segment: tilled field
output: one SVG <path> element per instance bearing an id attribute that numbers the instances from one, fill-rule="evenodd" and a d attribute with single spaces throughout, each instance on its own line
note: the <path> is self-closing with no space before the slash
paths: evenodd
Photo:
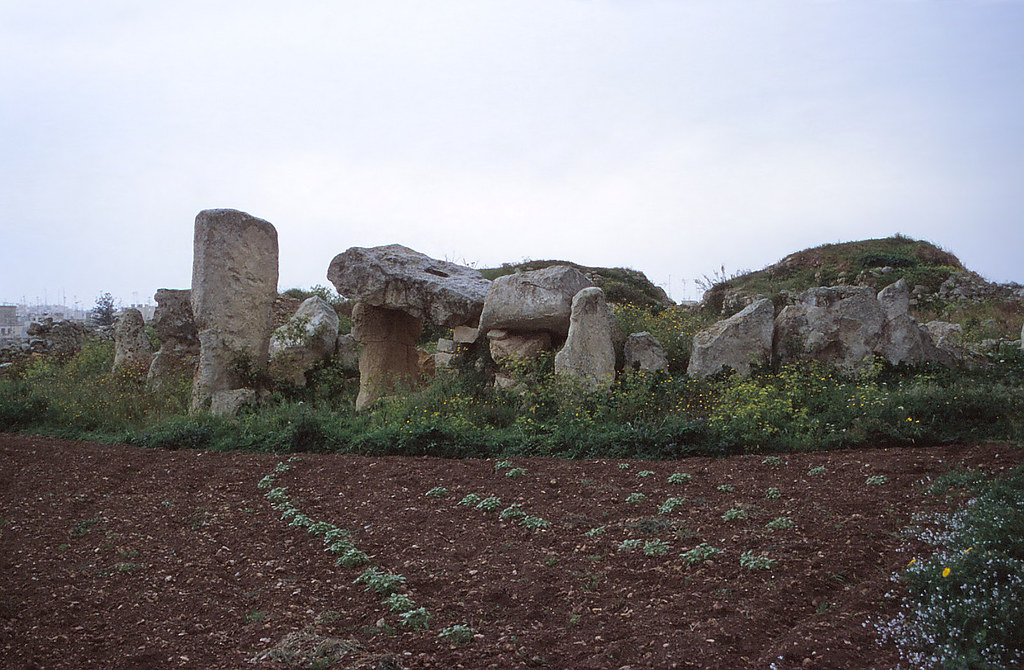
<path id="1" fill-rule="evenodd" d="M 405 577 L 399 592 L 429 613 L 428 629 L 414 630 L 375 593 L 354 582 L 366 567 L 340 567 L 320 536 L 282 520 L 257 484 L 288 456 L 150 450 L 0 434 L 0 666 L 7 668 L 284 667 L 393 668 L 793 668 L 888 668 L 896 663 L 896 650 L 878 645 L 868 620 L 894 612 L 891 577 L 917 551 L 899 534 L 915 513 L 951 503 L 924 493 L 923 479 L 963 466 L 996 472 L 1024 461 L 1024 454 L 1004 444 L 854 451 L 665 462 L 532 459 L 451 461 L 438 459 L 300 455 L 274 477 L 273 487 L 287 487 L 287 497 L 307 518 L 348 531 L 347 540 L 369 557 L 369 565 Z M 438 635 L 458 624 L 473 629 L 468 642 Z M 702 543 L 721 552 L 701 563 L 687 560 Z M 491 512 L 464 501 L 469 494 L 496 499 Z"/>

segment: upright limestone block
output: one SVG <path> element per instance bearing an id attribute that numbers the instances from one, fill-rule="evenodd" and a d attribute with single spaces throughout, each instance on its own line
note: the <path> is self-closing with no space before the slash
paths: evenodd
<path id="1" fill-rule="evenodd" d="M 115 356 L 112 368 L 113 372 L 124 371 L 148 371 L 152 358 L 152 346 L 145 330 L 145 323 L 141 312 L 133 307 L 125 310 L 116 320 L 114 326 Z"/>
<path id="2" fill-rule="evenodd" d="M 416 343 L 422 329 L 422 320 L 399 310 L 373 306 L 360 302 L 354 306 L 352 314 L 352 335 L 361 346 L 359 358 L 360 388 L 356 403 L 356 409 L 361 410 L 375 400 L 401 386 L 415 386 L 420 380 L 420 356 Z"/>
<path id="3" fill-rule="evenodd" d="M 615 376 L 615 355 L 613 343 L 612 320 L 602 289 L 591 287 L 580 291 L 573 297 L 568 335 L 564 346 L 555 356 L 555 373 L 577 378 L 585 385 L 595 388 L 611 385 Z"/>
<path id="4" fill-rule="evenodd" d="M 151 323 L 160 341 L 160 348 L 153 358 L 148 375 L 147 382 L 150 387 L 155 389 L 176 378 L 186 377 L 190 380 L 194 378 L 200 351 L 200 347 L 191 305 L 191 291 L 187 289 L 158 289 L 155 295 L 157 306 Z"/>
<path id="5" fill-rule="evenodd" d="M 194 318 L 201 347 L 199 364 L 193 387 L 193 409 L 206 408 L 215 393 L 247 387 L 246 374 L 260 371 L 266 367 L 272 328 L 272 311 L 277 291 L 278 269 L 278 244 L 276 228 L 268 222 L 236 210 L 218 209 L 200 211 L 195 223 L 193 276 L 191 298 Z"/>
<path id="6" fill-rule="evenodd" d="M 910 304 L 910 292 L 906 281 L 902 278 L 883 289 L 877 294 L 877 299 L 885 315 L 881 340 L 876 347 L 876 351 L 890 362 L 896 364 L 902 363 L 917 364 L 933 358 L 933 346 L 927 331 L 921 328 L 909 312 Z"/>

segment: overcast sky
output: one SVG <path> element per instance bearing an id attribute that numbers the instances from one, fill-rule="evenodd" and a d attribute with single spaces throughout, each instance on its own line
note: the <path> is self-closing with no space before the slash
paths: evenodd
<path id="1" fill-rule="evenodd" d="M 1024 282 L 1024 3 L 1015 1 L 797 0 L 496 0 L 430 1 L 0 0 L 0 302 L 75 301 L 89 308 L 103 290 L 127 303 L 151 301 L 155 289 L 190 286 L 194 216 L 204 208 L 238 208 L 275 224 L 280 240 L 280 289 L 325 284 L 329 261 L 348 247 L 401 243 L 435 257 L 485 267 L 531 258 L 640 269 L 677 299 L 696 297 L 694 279 L 719 270 L 759 269 L 809 245 L 902 234 L 934 241 L 991 280 Z"/>

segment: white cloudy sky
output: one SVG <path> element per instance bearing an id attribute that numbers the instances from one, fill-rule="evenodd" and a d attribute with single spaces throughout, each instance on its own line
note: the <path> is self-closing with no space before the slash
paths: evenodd
<path id="1" fill-rule="evenodd" d="M 128 302 L 146 301 L 157 288 L 190 285 L 193 219 L 202 208 L 238 208 L 275 223 L 280 239 L 280 288 L 323 284 L 330 259 L 349 247 L 401 243 L 434 256 L 485 267 L 532 257 L 641 269 L 678 299 L 695 296 L 694 279 L 718 270 L 758 269 L 801 247 L 900 233 L 936 242 L 993 281 L 1024 281 L 1024 3 L 1012 0 L 468 0 L 456 1 L 0 0 L 0 302 L 67 299 L 90 307 L 101 290 Z"/>

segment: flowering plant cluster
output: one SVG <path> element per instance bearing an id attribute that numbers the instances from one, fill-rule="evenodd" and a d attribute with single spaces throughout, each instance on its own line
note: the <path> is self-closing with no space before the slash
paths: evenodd
<path id="1" fill-rule="evenodd" d="M 877 623 L 876 627 L 882 639 L 895 642 L 904 661 L 914 668 L 962 667 L 995 668 L 1024 667 L 1024 469 L 1017 468 L 1011 475 L 981 486 L 983 490 L 960 510 L 931 517 L 931 524 L 911 530 L 913 536 L 934 548 L 930 556 L 911 559 L 901 574 L 893 578 L 903 585 L 900 611 L 893 619 Z"/>

